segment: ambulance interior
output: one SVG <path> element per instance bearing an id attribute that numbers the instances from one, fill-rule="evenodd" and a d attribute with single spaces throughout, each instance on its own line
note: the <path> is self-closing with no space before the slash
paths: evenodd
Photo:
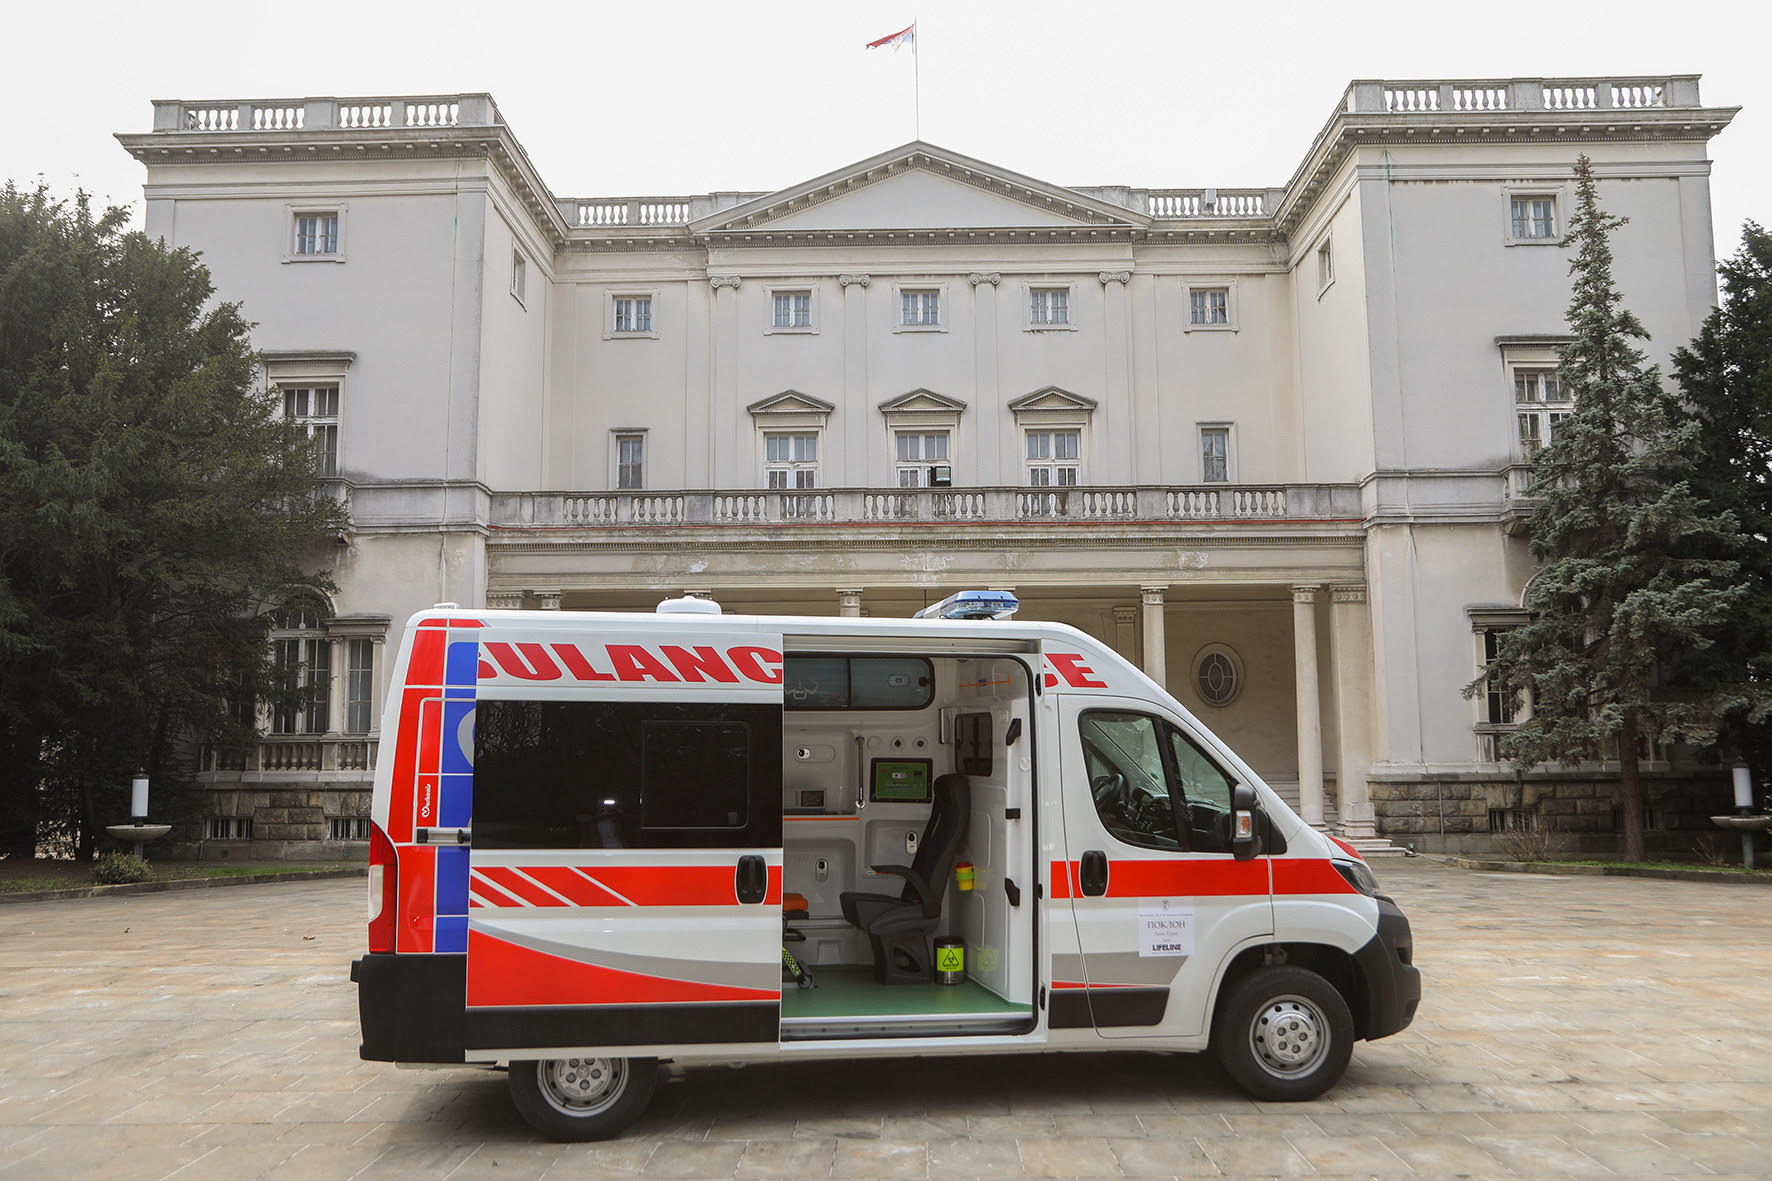
<path id="1" fill-rule="evenodd" d="M 1010 656 L 796 652 L 790 647 L 784 662 L 784 949 L 782 1033 L 783 1040 L 1023 1032 L 1034 1027 L 1035 951 L 1033 741 L 1028 666 Z"/>

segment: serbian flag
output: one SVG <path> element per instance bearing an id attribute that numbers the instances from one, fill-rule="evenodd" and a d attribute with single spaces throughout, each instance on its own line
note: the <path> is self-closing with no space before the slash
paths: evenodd
<path id="1" fill-rule="evenodd" d="M 900 31 L 867 44 L 866 48 L 870 49 L 882 47 L 891 47 L 895 49 L 901 46 L 909 45 L 915 49 L 916 41 L 916 25 L 914 21 L 913 24 Z"/>

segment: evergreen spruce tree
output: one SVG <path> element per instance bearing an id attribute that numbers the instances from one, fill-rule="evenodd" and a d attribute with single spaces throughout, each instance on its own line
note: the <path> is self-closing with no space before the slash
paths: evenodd
<path id="1" fill-rule="evenodd" d="M 1527 699 L 1531 713 L 1501 744 L 1522 777 L 1535 764 L 1618 760 L 1617 796 L 1627 860 L 1645 858 L 1644 795 L 1639 766 L 1640 743 L 1670 741 L 1706 744 L 1715 740 L 1719 719 L 1716 701 L 1665 687 L 1660 670 L 1671 659 L 1715 643 L 1746 594 L 1736 580 L 1738 563 L 1718 553 L 1738 538 L 1733 517 L 1703 507 L 1688 484 L 1673 477 L 1696 442 L 1696 427 L 1673 416 L 1658 373 L 1635 342 L 1648 339 L 1641 322 L 1624 307 L 1613 277 L 1610 235 L 1627 221 L 1601 210 L 1591 163 L 1585 155 L 1576 162 L 1577 201 L 1569 226 L 1573 291 L 1567 317 L 1573 338 L 1560 352 L 1559 381 L 1573 397 L 1573 410 L 1533 459 L 1533 494 L 1543 500 L 1528 522 L 1531 551 L 1541 566 L 1525 594 L 1531 622 L 1505 634 L 1496 657 L 1466 693 L 1497 683 Z"/>
<path id="2" fill-rule="evenodd" d="M 1681 390 L 1675 412 L 1698 428 L 1684 476 L 1709 510 L 1732 512 L 1742 532 L 1737 545 L 1713 551 L 1741 562 L 1739 580 L 1747 592 L 1737 611 L 1729 642 L 1690 655 L 1678 672 L 1683 681 L 1718 695 L 1725 719 L 1721 745 L 1726 756 L 1745 758 L 1762 788 L 1772 774 L 1772 565 L 1772 234 L 1750 220 L 1744 226 L 1740 251 L 1720 267 L 1724 300 L 1691 344 L 1675 352 L 1672 365 Z"/>

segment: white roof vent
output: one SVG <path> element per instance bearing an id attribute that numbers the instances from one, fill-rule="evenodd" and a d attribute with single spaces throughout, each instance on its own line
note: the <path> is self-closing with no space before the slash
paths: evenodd
<path id="1" fill-rule="evenodd" d="M 722 609 L 718 603 L 710 599 L 697 598 L 691 594 L 683 597 L 663 600 L 657 604 L 656 612 L 660 614 L 683 614 L 722 615 Z"/>

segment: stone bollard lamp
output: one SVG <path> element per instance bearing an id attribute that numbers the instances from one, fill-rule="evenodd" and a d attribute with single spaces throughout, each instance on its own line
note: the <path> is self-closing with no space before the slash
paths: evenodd
<path id="1" fill-rule="evenodd" d="M 147 823 L 149 787 L 149 777 L 145 771 L 138 771 L 131 780 L 131 823 L 106 826 L 107 833 L 118 840 L 134 841 L 134 855 L 138 860 L 142 860 L 144 843 L 162 838 L 170 832 L 171 825 Z"/>

